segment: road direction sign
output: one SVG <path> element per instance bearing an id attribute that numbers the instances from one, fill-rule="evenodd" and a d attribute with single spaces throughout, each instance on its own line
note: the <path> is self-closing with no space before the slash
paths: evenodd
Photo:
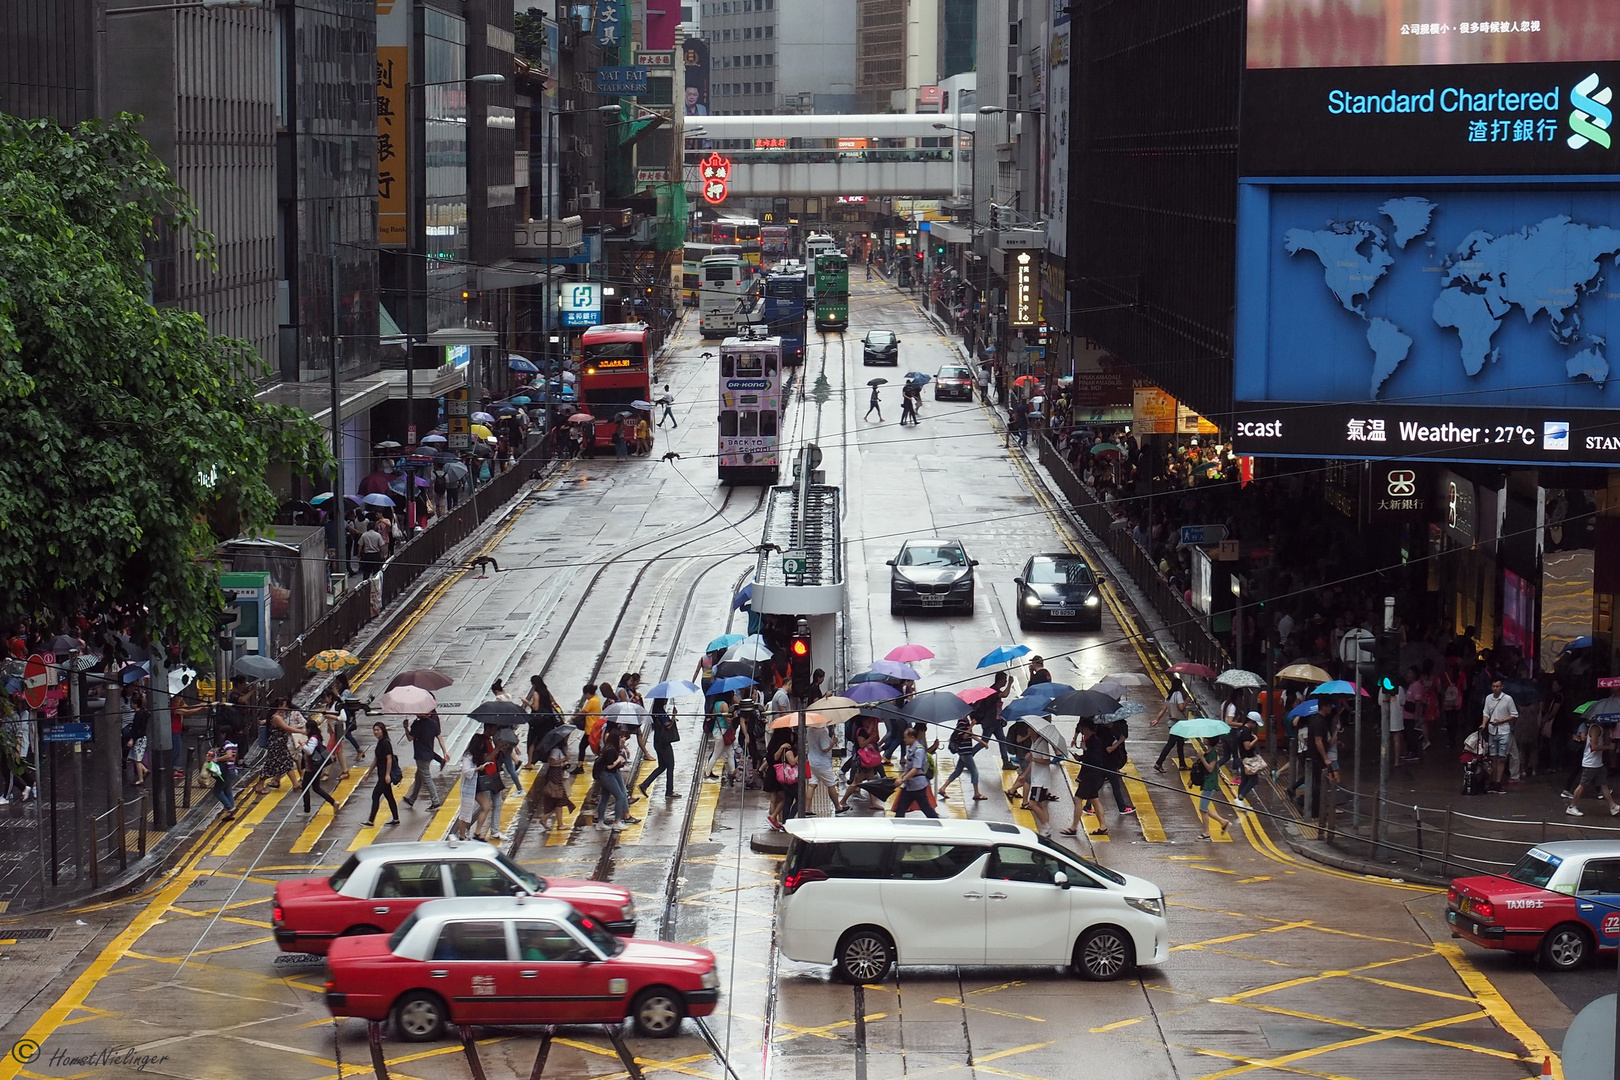
<path id="1" fill-rule="evenodd" d="M 1620 677 L 1602 677 L 1597 680 L 1597 687 L 1606 689 L 1620 688 Z"/>
<path id="2" fill-rule="evenodd" d="M 1180 528 L 1180 543 L 1184 546 L 1197 546 L 1218 544 L 1228 538 L 1228 528 L 1224 525 L 1216 524 L 1214 525 L 1184 526 Z"/>
<path id="3" fill-rule="evenodd" d="M 69 722 L 42 727 L 42 741 L 49 743 L 83 742 L 92 740 L 91 724 L 87 722 Z"/>
<path id="4" fill-rule="evenodd" d="M 45 704 L 47 689 L 50 683 L 49 670 L 41 655 L 33 654 L 28 658 L 23 671 L 24 698 L 31 709 L 39 709 Z"/>

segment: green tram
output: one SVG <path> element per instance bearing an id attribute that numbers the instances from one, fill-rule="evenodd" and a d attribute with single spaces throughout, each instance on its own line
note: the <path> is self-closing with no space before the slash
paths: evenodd
<path id="1" fill-rule="evenodd" d="M 830 251 L 817 254 L 815 261 L 815 324 L 818 331 L 832 331 L 841 332 L 847 329 L 849 320 L 849 278 L 847 257 L 841 252 Z"/>

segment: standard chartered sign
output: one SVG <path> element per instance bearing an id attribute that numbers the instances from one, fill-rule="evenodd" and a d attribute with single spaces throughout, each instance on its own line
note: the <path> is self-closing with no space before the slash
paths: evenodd
<path id="1" fill-rule="evenodd" d="M 1544 113 L 1557 114 L 1560 110 L 1561 90 L 1558 86 L 1543 92 L 1512 92 L 1500 89 L 1478 92 L 1457 86 L 1440 89 L 1431 88 L 1422 93 L 1404 93 L 1393 90 L 1383 94 L 1358 94 L 1338 89 L 1331 90 L 1328 95 L 1328 113 L 1335 115 L 1436 113 L 1490 113 L 1505 114 Z"/>
<path id="2" fill-rule="evenodd" d="M 1610 148 L 1611 141 L 1608 129 L 1613 119 L 1612 111 L 1607 107 L 1613 96 L 1612 88 L 1607 86 L 1598 89 L 1600 78 L 1595 72 L 1578 83 L 1571 91 L 1571 105 L 1573 110 L 1568 118 L 1572 133 L 1566 143 L 1573 149 L 1580 149 L 1589 143 L 1595 143 L 1606 149 Z"/>
<path id="3" fill-rule="evenodd" d="M 1326 110 L 1331 117 L 1453 115 L 1466 118 L 1465 140 L 1472 143 L 1525 142 L 1555 143 L 1562 131 L 1560 119 L 1567 119 L 1569 133 L 1564 142 L 1575 151 L 1592 144 L 1604 150 L 1611 147 L 1610 127 L 1615 116 L 1609 106 L 1614 94 L 1610 86 L 1602 86 L 1599 74 L 1593 73 L 1578 81 L 1569 91 L 1567 116 L 1561 86 L 1535 92 L 1503 89 L 1478 90 L 1456 86 L 1407 92 L 1396 88 L 1382 93 L 1359 93 L 1339 88 L 1330 89 L 1326 96 Z"/>

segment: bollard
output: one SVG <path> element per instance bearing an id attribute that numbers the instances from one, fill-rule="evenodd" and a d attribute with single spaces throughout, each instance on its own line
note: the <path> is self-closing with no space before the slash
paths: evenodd
<path id="1" fill-rule="evenodd" d="M 119 798 L 115 803 L 119 861 L 121 873 L 127 869 L 127 826 L 125 812 L 125 802 Z"/>
<path id="2" fill-rule="evenodd" d="M 1442 876 L 1450 876 L 1449 858 L 1452 830 L 1453 809 L 1449 804 L 1446 809 L 1445 819 L 1443 827 L 1442 844 L 1440 859 L 1440 868 Z"/>
<path id="3" fill-rule="evenodd" d="M 1415 820 L 1415 844 L 1417 855 L 1417 861 L 1416 868 L 1421 870 L 1423 863 L 1423 854 L 1421 808 L 1414 804 L 1413 808 Z"/>
<path id="4" fill-rule="evenodd" d="M 194 751 L 194 744 L 187 743 L 185 747 L 183 758 L 183 767 L 182 808 L 188 810 L 191 806 L 191 785 L 190 781 L 192 758 Z"/>
<path id="5" fill-rule="evenodd" d="M 92 889 L 99 889 L 99 848 L 98 843 L 96 817 L 91 815 L 88 819 L 89 837 L 89 866 Z"/>
<path id="6" fill-rule="evenodd" d="M 140 798 L 140 823 L 138 831 L 138 855 L 144 858 L 147 848 L 147 832 L 148 822 L 147 795 L 143 792 Z"/>
<path id="7" fill-rule="evenodd" d="M 635 1059 L 623 1039 L 622 1030 L 619 1026 L 604 1025 L 604 1030 L 625 1067 L 629 1080 L 644 1080 L 644 1075 Z M 485 1080 L 481 1076 L 475 1080 Z"/>

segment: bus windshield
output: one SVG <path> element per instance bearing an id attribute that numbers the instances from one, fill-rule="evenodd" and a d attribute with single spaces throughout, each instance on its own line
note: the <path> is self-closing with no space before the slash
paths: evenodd
<path id="1" fill-rule="evenodd" d="M 584 356 L 587 366 L 600 368 L 609 367 L 617 368 L 640 367 L 643 359 L 643 351 L 641 341 L 622 341 L 620 342 L 604 342 L 587 344 L 584 349 Z"/>

